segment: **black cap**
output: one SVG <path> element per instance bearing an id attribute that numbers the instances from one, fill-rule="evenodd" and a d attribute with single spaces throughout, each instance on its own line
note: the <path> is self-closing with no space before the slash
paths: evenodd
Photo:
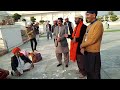
<path id="1" fill-rule="evenodd" d="M 57 19 L 62 21 L 60 22 L 63 22 L 63 18 L 59 18 Z"/>
<path id="2" fill-rule="evenodd" d="M 87 13 L 95 14 L 93 13 L 95 13 L 97 17 L 98 11 L 87 11 Z"/>

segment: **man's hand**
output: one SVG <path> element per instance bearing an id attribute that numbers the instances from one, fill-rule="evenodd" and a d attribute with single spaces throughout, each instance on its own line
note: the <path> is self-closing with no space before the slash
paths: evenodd
<path id="1" fill-rule="evenodd" d="M 83 48 L 81 44 L 80 47 L 81 50 Z"/>
<path id="2" fill-rule="evenodd" d="M 55 36 L 55 40 L 56 39 L 59 37 Z"/>
<path id="3" fill-rule="evenodd" d="M 32 62 L 30 70 L 31 69 L 35 68 L 34 67 L 34 64 Z"/>
<path id="4" fill-rule="evenodd" d="M 69 34 L 64 34 L 64 38 L 65 36 L 67 39 L 68 35 Z"/>
<path id="5" fill-rule="evenodd" d="M 84 48 L 81 48 L 80 52 L 84 55 L 84 50 L 85 52 Z"/>
<path id="6" fill-rule="evenodd" d="M 17 69 L 15 72 L 17 76 L 21 76 L 22 75 Z"/>
<path id="7" fill-rule="evenodd" d="M 76 38 L 74 37 L 72 41 L 72 42 L 76 42 Z"/>
<path id="8" fill-rule="evenodd" d="M 61 38 L 59 36 L 57 39 L 57 42 L 60 42 Z"/>

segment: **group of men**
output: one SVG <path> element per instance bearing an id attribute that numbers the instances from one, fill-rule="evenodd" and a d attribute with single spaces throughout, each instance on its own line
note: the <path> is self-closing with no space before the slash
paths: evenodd
<path id="1" fill-rule="evenodd" d="M 73 62 L 77 61 L 77 63 L 79 70 L 79 74 L 80 72 L 82 77 L 88 76 L 87 77 L 87 79 L 100 79 L 101 77 L 100 72 L 101 68 L 101 64 L 100 49 L 103 32 L 104 31 L 102 22 L 96 19 L 96 17 L 98 13 L 97 11 L 87 11 L 86 14 L 86 19 L 88 23 L 90 23 L 87 27 L 83 22 L 83 16 L 81 15 L 80 14 L 75 16 L 75 22 L 76 26 L 74 29 L 71 23 L 68 19 L 68 18 L 64 20 L 66 21 L 63 25 L 63 20 L 62 18 L 58 18 L 57 22 L 57 26 L 54 27 L 54 33 L 53 31 L 55 45 L 56 49 L 55 50 L 56 56 L 59 63 L 57 66 L 58 67 L 62 65 L 62 53 L 64 56 L 65 67 L 68 67 L 69 61 L 69 57 Z"/>
<path id="2" fill-rule="evenodd" d="M 87 76 L 87 79 L 101 79 L 100 71 L 101 69 L 101 63 L 100 48 L 102 39 L 103 31 L 104 31 L 102 22 L 101 22 L 98 20 L 96 18 L 98 12 L 96 11 L 87 11 L 86 14 L 86 19 L 88 23 L 90 23 L 87 27 L 83 22 L 83 16 L 79 14 L 75 16 L 75 22 L 76 26 L 74 27 L 72 23 L 73 22 L 70 22 L 68 18 L 66 18 L 64 24 L 63 22 L 63 18 L 57 18 L 59 19 L 54 21 L 54 25 L 52 27 L 48 22 L 46 26 L 47 35 L 47 39 L 49 39 L 49 35 L 50 35 L 52 40 L 52 32 L 53 34 L 55 46 L 56 47 L 55 49 L 56 57 L 59 63 L 58 63 L 57 67 L 61 66 L 63 64 L 62 61 L 62 53 L 64 56 L 64 63 L 66 68 L 67 68 L 69 64 L 69 60 L 73 61 L 73 62 L 77 61 L 77 63 L 80 75 L 83 77 Z M 16 74 L 18 76 L 22 76 L 20 75 L 24 73 L 22 72 L 28 71 L 34 68 L 34 66 L 31 60 L 20 53 L 20 48 L 17 47 L 13 49 L 12 52 L 14 55 L 11 59 L 11 65 L 13 72 L 11 72 L 12 75 Z M 38 24 L 31 24 L 26 27 L 27 29 L 26 31 L 28 36 L 31 43 L 31 46 L 33 53 L 35 49 L 36 51 L 37 42 L 36 37 L 37 33 L 39 36 L 39 28 Z M 0 69 L 0 76 L 1 74 L 4 78 L 9 74 L 8 71 L 7 71 Z M 33 46 L 33 41 L 35 44 L 34 48 Z M 6 74 L 3 74 L 4 73 Z"/>

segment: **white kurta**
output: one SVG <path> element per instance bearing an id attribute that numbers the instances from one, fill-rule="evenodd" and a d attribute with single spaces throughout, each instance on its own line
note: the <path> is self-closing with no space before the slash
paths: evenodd
<path id="1" fill-rule="evenodd" d="M 17 71 L 18 70 L 22 75 L 23 73 L 23 71 L 31 68 L 31 64 L 29 63 L 24 63 L 24 61 L 19 57 L 17 57 L 18 63 Z"/>

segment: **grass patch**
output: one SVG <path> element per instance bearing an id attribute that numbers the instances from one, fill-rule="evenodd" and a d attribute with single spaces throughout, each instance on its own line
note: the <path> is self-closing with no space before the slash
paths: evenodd
<path id="1" fill-rule="evenodd" d="M 120 32 L 120 30 L 106 30 L 103 32 Z"/>

